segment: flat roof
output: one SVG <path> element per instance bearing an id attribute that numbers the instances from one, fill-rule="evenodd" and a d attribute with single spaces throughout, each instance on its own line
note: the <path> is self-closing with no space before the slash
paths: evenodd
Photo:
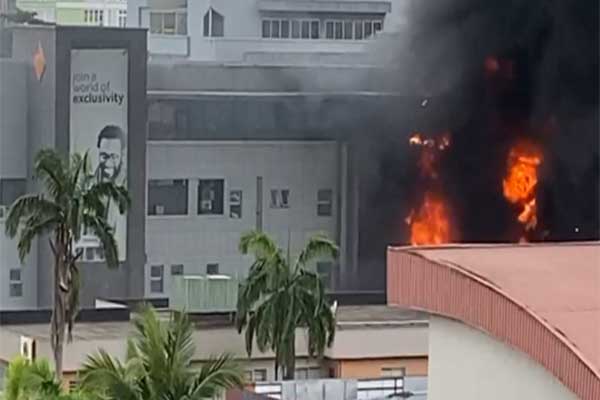
<path id="1" fill-rule="evenodd" d="M 524 352 L 545 367 L 583 399 L 600 399 L 600 242 L 581 242 L 577 243 L 553 243 L 482 245 L 456 245 L 421 247 L 389 247 L 388 252 L 388 303 L 418 309 L 453 318 L 475 327 Z"/>
<path id="2" fill-rule="evenodd" d="M 392 307 L 377 305 L 368 306 L 338 306 L 336 313 L 336 319 L 339 327 L 368 327 L 380 325 L 389 326 L 393 325 L 422 324 L 428 322 L 428 314 L 412 310 L 405 310 Z M 110 340 L 127 337 L 133 330 L 133 324 L 129 321 L 120 321 L 118 322 L 86 322 L 76 323 L 73 332 L 73 339 L 77 341 Z M 48 341 L 49 331 L 49 324 L 18 324 L 0 326 L 0 329 L 33 338 L 39 341 Z M 214 315 L 210 314 L 204 315 L 195 314 L 191 316 L 197 329 L 208 329 L 233 327 L 231 315 Z M 167 313 L 159 310 L 159 314 L 166 317 Z"/>

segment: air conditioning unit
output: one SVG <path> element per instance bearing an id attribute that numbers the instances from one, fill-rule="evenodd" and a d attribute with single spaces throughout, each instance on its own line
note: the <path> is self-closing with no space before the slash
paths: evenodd
<path id="1" fill-rule="evenodd" d="M 164 206 L 159 204 L 158 204 L 156 205 L 155 206 L 155 214 L 158 215 L 164 215 Z"/>
<path id="2" fill-rule="evenodd" d="M 201 209 L 207 211 L 212 211 L 213 207 L 213 201 L 211 200 L 202 200 L 201 205 Z"/>
<path id="3" fill-rule="evenodd" d="M 20 353 L 22 357 L 30 361 L 34 360 L 36 356 L 36 343 L 34 339 L 29 337 L 21 336 L 20 341 Z"/>

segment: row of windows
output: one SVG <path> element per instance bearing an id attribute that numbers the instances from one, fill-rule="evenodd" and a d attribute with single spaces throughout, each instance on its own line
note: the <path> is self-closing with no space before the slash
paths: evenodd
<path id="1" fill-rule="evenodd" d="M 148 180 L 148 215 L 188 215 L 188 191 L 189 181 L 185 179 L 176 179 L 172 180 Z M 223 179 L 200 179 L 197 188 L 198 194 L 197 215 L 224 215 L 225 203 L 225 183 Z M 331 216 L 333 212 L 333 191 L 329 189 L 319 189 L 317 193 L 316 216 Z M 270 209 L 290 209 L 290 190 L 285 188 L 270 189 Z M 242 218 L 243 190 L 233 189 L 229 191 L 229 218 L 238 219 Z"/>
<path id="2" fill-rule="evenodd" d="M 165 269 L 164 265 L 152 265 L 150 268 L 150 292 L 155 294 L 164 293 L 164 283 Z M 174 264 L 170 266 L 170 272 L 171 276 L 179 276 L 184 275 L 185 269 L 183 264 Z M 206 269 L 205 271 L 207 275 L 219 275 L 219 263 L 210 263 L 206 265 Z"/>
<path id="3" fill-rule="evenodd" d="M 105 25 L 106 21 L 104 10 L 100 9 L 85 9 L 84 12 L 84 23 L 92 25 Z M 126 27 L 127 14 L 127 10 L 115 10 L 117 13 L 117 26 L 122 27 Z M 111 14 L 112 10 L 107 10 L 108 18 L 110 20 Z"/>
<path id="4" fill-rule="evenodd" d="M 154 11 L 150 12 L 150 33 L 154 34 L 169 35 L 187 35 L 188 31 L 187 22 L 187 12 L 184 10 L 163 10 L 161 11 Z M 203 35 L 206 37 L 224 37 L 224 16 L 219 13 L 210 7 L 203 17 Z"/>
<path id="5" fill-rule="evenodd" d="M 322 25 L 320 20 L 314 19 L 262 19 L 262 37 L 274 39 L 318 39 L 323 38 L 337 40 L 359 40 L 366 39 L 383 30 L 383 20 L 328 20 L 324 22 L 324 33 L 322 30 Z"/>

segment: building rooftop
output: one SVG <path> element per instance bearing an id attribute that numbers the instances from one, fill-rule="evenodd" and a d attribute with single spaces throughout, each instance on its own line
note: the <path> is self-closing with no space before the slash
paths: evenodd
<path id="1" fill-rule="evenodd" d="M 341 306 L 337 308 L 337 319 L 339 328 L 375 326 L 391 326 L 417 324 L 426 324 L 428 319 L 427 314 L 417 311 L 400 309 L 392 307 L 375 305 L 376 306 Z M 76 323 L 73 333 L 73 340 L 80 341 L 102 340 L 124 338 L 132 331 L 133 327 L 129 321 L 116 321 L 114 322 L 82 322 Z M 48 324 L 25 324 L 3 325 L 1 329 L 30 337 L 39 341 L 48 341 L 49 331 Z M 206 315 L 196 314 L 192 317 L 198 329 L 220 328 L 233 326 L 233 318 L 231 314 L 212 314 Z M 166 318 L 167 312 L 160 311 Z"/>
<path id="2" fill-rule="evenodd" d="M 582 398 L 600 399 L 600 242 L 560 243 L 513 245 L 453 245 L 437 247 L 391 247 L 388 251 L 388 303 L 422 310 L 457 319 L 482 330 L 502 341 L 523 351 L 544 366 Z"/>

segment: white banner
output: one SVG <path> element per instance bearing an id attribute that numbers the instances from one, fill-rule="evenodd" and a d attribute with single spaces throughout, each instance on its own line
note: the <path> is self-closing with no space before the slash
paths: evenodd
<path id="1" fill-rule="evenodd" d="M 123 49 L 79 49 L 71 51 L 70 152 L 88 153 L 92 168 L 98 181 L 112 181 L 120 185 L 127 185 L 128 101 L 128 52 Z M 114 229 L 119 252 L 119 261 L 126 260 L 126 244 L 127 232 L 126 215 L 120 215 L 116 205 L 112 202 L 108 207 L 107 220 Z M 100 261 L 104 259 L 98 240 L 93 236 L 85 235 L 77 246 L 84 249 L 83 259 L 87 261 Z"/>

